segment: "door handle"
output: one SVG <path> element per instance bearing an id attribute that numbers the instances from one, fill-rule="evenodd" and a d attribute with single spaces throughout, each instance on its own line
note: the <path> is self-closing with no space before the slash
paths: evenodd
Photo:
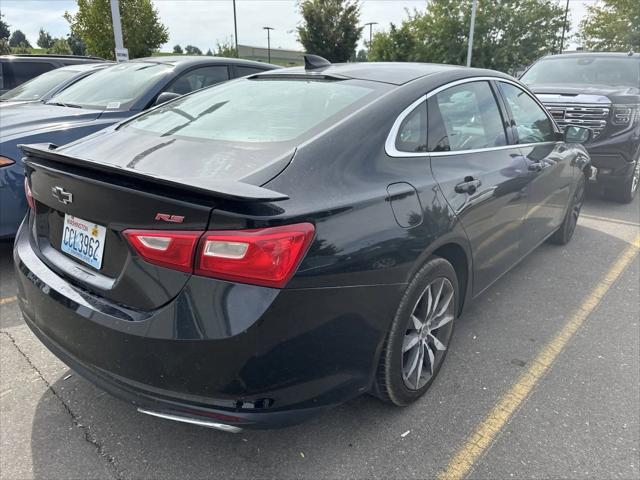
<path id="1" fill-rule="evenodd" d="M 534 172 L 541 172 L 545 167 L 543 163 L 539 162 L 535 162 L 528 165 L 528 170 Z"/>
<path id="2" fill-rule="evenodd" d="M 471 176 L 467 176 L 462 183 L 457 184 L 455 187 L 455 192 L 461 194 L 466 193 L 470 195 L 473 195 L 481 185 L 481 181 Z"/>

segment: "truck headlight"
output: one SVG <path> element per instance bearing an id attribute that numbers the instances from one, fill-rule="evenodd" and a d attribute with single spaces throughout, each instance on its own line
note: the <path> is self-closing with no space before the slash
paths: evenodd
<path id="1" fill-rule="evenodd" d="M 638 109 L 637 106 L 631 105 L 620 105 L 614 107 L 613 112 L 612 123 L 615 125 L 619 125 L 621 126 L 628 125 L 633 122 L 633 121 Z"/>

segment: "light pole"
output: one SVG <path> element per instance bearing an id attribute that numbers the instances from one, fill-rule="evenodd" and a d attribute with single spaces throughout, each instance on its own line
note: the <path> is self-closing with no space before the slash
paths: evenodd
<path id="1" fill-rule="evenodd" d="M 270 40 L 270 31 L 273 30 L 274 30 L 274 28 L 266 26 L 262 28 L 267 31 L 268 43 L 268 62 L 271 63 Z"/>
<path id="2" fill-rule="evenodd" d="M 233 0 L 233 6 L 234 26 L 234 37 L 235 43 L 236 57 L 239 58 L 238 43 L 237 27 L 236 6 L 236 0 Z"/>
<path id="3" fill-rule="evenodd" d="M 477 6 L 477 0 L 473 0 L 471 18 L 469 38 L 466 67 L 471 67 L 472 54 L 473 42 L 474 36 L 475 22 Z"/>
<path id="4" fill-rule="evenodd" d="M 559 53 L 563 52 L 564 41 L 567 19 L 569 8 L 569 0 L 567 0 L 565 10 L 564 20 L 563 24 L 561 40 L 560 49 Z"/>
<path id="5" fill-rule="evenodd" d="M 371 48 L 372 38 L 372 29 L 373 25 L 377 25 L 379 23 L 377 22 L 369 22 L 363 25 L 366 26 L 364 27 L 369 26 L 370 33 L 369 38 L 369 46 L 368 50 L 372 49 Z"/>
<path id="6" fill-rule="evenodd" d="M 128 60 L 128 50 L 124 48 L 119 5 L 119 0 L 110 0 L 110 4 L 115 44 L 115 51 L 116 61 L 120 62 L 121 61 Z"/>

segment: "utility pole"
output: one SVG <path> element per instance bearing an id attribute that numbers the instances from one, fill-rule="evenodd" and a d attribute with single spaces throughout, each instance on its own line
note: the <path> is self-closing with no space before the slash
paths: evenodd
<path id="1" fill-rule="evenodd" d="M 239 58 L 238 42 L 237 27 L 236 5 L 236 0 L 233 0 L 233 6 L 234 26 L 234 37 L 235 43 L 236 57 Z"/>
<path id="2" fill-rule="evenodd" d="M 128 54 L 128 50 L 124 48 L 119 5 L 119 0 L 110 0 L 110 4 L 112 17 L 113 28 L 115 43 L 115 57 L 118 62 L 125 61 L 129 59 Z"/>
<path id="3" fill-rule="evenodd" d="M 266 26 L 262 28 L 267 31 L 268 41 L 268 62 L 271 63 L 271 59 L 270 42 L 270 31 L 273 30 L 274 30 L 274 28 Z"/>
<path id="4" fill-rule="evenodd" d="M 369 22 L 363 25 L 366 26 L 364 27 L 369 26 L 370 33 L 369 38 L 369 46 L 368 50 L 372 49 L 371 48 L 372 38 L 372 29 L 373 25 L 377 25 L 379 23 L 377 22 Z"/>
<path id="5" fill-rule="evenodd" d="M 466 66 L 469 67 L 471 66 L 472 54 L 473 43 L 474 37 L 475 22 L 477 6 L 477 0 L 473 0 L 471 18 L 470 30 L 469 37 Z"/>
<path id="6" fill-rule="evenodd" d="M 564 40 L 566 27 L 569 8 L 569 0 L 567 0 L 566 3 L 564 19 L 562 30 L 560 49 L 559 53 L 563 53 Z"/>

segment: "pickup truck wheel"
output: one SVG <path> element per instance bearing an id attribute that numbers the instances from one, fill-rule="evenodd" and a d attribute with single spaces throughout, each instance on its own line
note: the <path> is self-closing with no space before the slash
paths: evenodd
<path id="1" fill-rule="evenodd" d="M 632 175 L 623 182 L 619 187 L 614 190 L 605 190 L 605 197 L 620 203 L 631 203 L 637 194 L 640 182 L 640 159 L 636 160 L 634 169 Z"/>

